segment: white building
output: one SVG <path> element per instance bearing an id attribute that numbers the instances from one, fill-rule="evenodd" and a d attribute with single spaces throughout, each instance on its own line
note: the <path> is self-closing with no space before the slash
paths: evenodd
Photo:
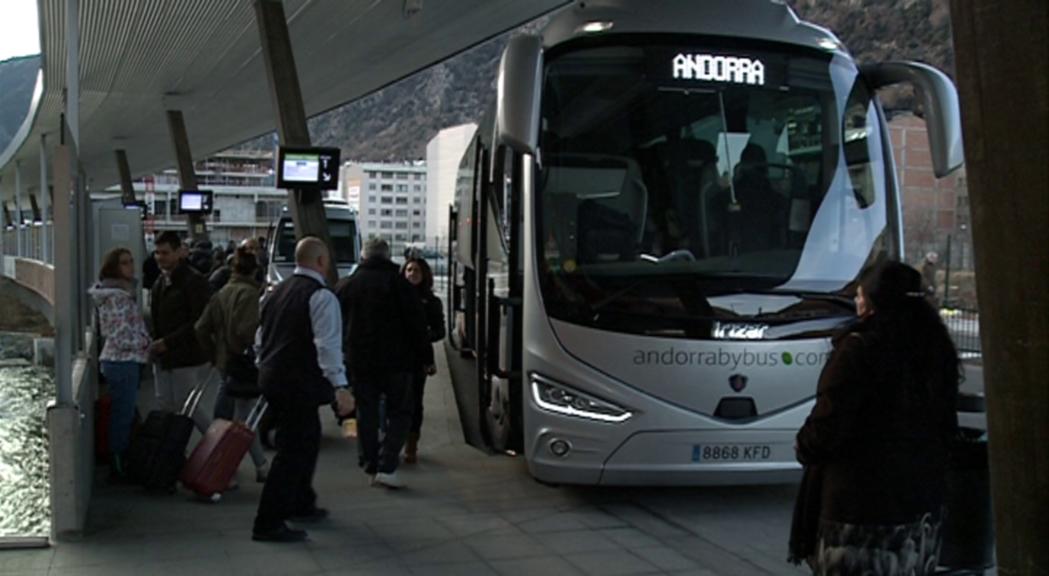
<path id="1" fill-rule="evenodd" d="M 287 203 L 287 191 L 275 187 L 272 150 L 227 150 L 195 162 L 195 171 L 199 189 L 213 190 L 213 212 L 204 218 L 207 226 L 210 240 L 216 245 L 239 241 L 251 237 L 265 237 Z M 147 203 L 150 214 L 144 224 L 148 245 L 156 234 L 166 230 L 186 231 L 186 215 L 179 213 L 178 202 L 179 179 L 176 169 L 167 169 L 156 174 L 134 181 L 133 185 L 137 198 Z M 118 184 L 96 195 L 100 199 L 121 192 Z"/>
<path id="2" fill-rule="evenodd" d="M 428 142 L 426 150 L 426 162 L 429 169 L 427 182 L 428 198 L 427 204 L 429 208 L 426 219 L 425 234 L 431 244 L 435 237 L 439 237 L 441 248 L 446 245 L 448 234 L 448 220 L 449 206 L 453 204 L 460 161 L 477 128 L 476 124 L 470 123 L 444 129 Z"/>
<path id="3" fill-rule="evenodd" d="M 344 199 L 352 210 L 360 211 L 361 192 L 364 186 L 364 178 L 365 176 L 360 164 L 356 164 L 352 162 L 344 162 L 340 170 L 340 188 Z"/>
<path id="4" fill-rule="evenodd" d="M 360 185 L 359 222 L 362 238 L 382 237 L 390 244 L 393 255 L 398 256 L 409 243 L 426 243 L 427 167 L 423 161 L 402 163 L 360 163 L 347 168 L 347 178 L 353 178 L 353 174 L 363 174 L 359 178 Z"/>

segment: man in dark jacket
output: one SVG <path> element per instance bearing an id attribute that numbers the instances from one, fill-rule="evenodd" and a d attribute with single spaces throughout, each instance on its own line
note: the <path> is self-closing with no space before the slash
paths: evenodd
<path id="1" fill-rule="evenodd" d="M 193 388 L 211 376 L 211 368 L 207 356 L 197 340 L 194 325 L 208 303 L 210 292 L 206 280 L 178 256 L 182 241 L 174 231 L 165 231 L 156 239 L 154 255 L 161 272 L 151 289 L 151 314 L 153 342 L 150 350 L 154 360 L 156 398 L 159 408 L 174 411 L 180 409 Z M 204 433 L 210 424 L 206 411 L 198 407 L 192 415 L 197 429 Z"/>
<path id="2" fill-rule="evenodd" d="M 366 473 L 373 476 L 373 482 L 391 488 L 404 486 L 396 473 L 402 449 L 411 425 L 412 411 L 411 385 L 414 368 L 430 346 L 427 336 L 424 313 L 414 289 L 400 273 L 398 266 L 389 259 L 389 246 L 383 239 L 371 239 L 366 243 L 362 262 L 351 276 L 340 281 L 336 288 L 345 324 L 344 350 L 352 379 L 357 403 L 359 449 Z M 379 400 L 385 396 L 387 424 L 381 449 L 379 443 Z"/>
<path id="3" fill-rule="evenodd" d="M 254 541 L 291 542 L 305 540 L 306 531 L 289 528 L 285 520 L 314 521 L 327 517 L 327 510 L 317 507 L 312 482 L 320 445 L 321 429 L 317 407 L 336 401 L 339 414 L 347 414 L 352 408 L 353 400 L 348 389 L 341 348 L 342 327 L 338 301 L 327 286 L 324 274 L 330 263 L 327 246 L 315 237 L 307 237 L 299 241 L 295 251 L 296 267 L 292 276 L 284 280 L 263 301 L 256 341 L 258 353 L 259 385 L 279 423 L 277 438 L 278 452 L 274 459 L 261 496 L 253 530 Z"/>

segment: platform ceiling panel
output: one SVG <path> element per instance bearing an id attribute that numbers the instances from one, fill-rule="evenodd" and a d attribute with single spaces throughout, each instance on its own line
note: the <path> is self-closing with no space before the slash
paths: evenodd
<path id="1" fill-rule="evenodd" d="M 194 156 L 198 158 L 275 129 L 275 118 L 267 86 L 253 0 L 92 0 L 80 2 L 80 157 L 95 189 L 116 183 L 113 149 L 126 148 L 133 173 L 141 176 L 175 163 L 166 124 L 165 109 L 182 109 Z M 285 0 L 284 5 L 307 113 L 312 116 L 353 100 L 565 4 L 565 0 Z M 65 0 L 40 0 L 45 89 L 32 130 L 21 149 L 7 155 L 27 162 L 37 162 L 39 134 L 57 134 L 65 79 Z M 0 191 L 9 198 L 12 182 L 4 165 Z M 36 169 L 22 170 L 26 187 L 36 187 Z M 422 6 L 409 16 L 405 5 Z"/>

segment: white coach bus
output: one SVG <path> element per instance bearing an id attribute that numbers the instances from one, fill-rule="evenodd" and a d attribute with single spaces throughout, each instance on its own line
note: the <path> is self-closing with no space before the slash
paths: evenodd
<path id="1" fill-rule="evenodd" d="M 922 63 L 894 62 L 858 66 L 832 32 L 799 20 L 786 3 L 767 0 L 695 1 L 588 0 L 556 14 L 541 35 L 512 38 L 500 63 L 497 98 L 464 157 L 451 219 L 453 266 L 448 297 L 452 358 L 471 367 L 453 374 L 462 413 L 487 446 L 524 453 L 530 473 L 543 482 L 583 484 L 728 484 L 778 482 L 797 476 L 793 438 L 813 404 L 817 377 L 829 354 L 831 333 L 855 319 L 852 295 L 859 270 L 871 261 L 902 257 L 901 202 L 884 114 L 875 90 L 904 81 L 915 86 L 928 126 L 935 172 L 942 177 L 963 163 L 956 89 L 946 75 Z"/>

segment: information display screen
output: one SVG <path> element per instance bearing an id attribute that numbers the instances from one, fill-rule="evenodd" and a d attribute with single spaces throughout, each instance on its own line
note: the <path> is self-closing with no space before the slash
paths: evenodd
<path id="1" fill-rule="evenodd" d="M 338 148 L 283 148 L 279 150 L 277 188 L 326 190 L 338 188 L 338 176 L 340 153 Z"/>
<path id="2" fill-rule="evenodd" d="M 213 206 L 213 192 L 210 190 L 179 190 L 179 212 L 183 214 L 188 214 L 192 213 L 201 214 L 211 214 Z"/>

